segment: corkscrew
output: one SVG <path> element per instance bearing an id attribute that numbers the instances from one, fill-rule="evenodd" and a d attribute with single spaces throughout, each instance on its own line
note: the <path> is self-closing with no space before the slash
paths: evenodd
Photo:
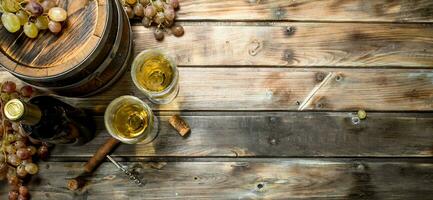
<path id="1" fill-rule="evenodd" d="M 143 184 L 140 179 L 139 179 L 126 169 L 119 163 L 113 159 L 110 155 L 106 155 L 107 158 L 119 169 L 128 176 L 130 180 L 131 180 L 136 184 L 140 186 L 144 185 Z"/>

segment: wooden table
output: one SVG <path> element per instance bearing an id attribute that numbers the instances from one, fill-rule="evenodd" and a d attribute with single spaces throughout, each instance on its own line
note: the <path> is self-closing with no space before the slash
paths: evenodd
<path id="1" fill-rule="evenodd" d="M 53 150 L 50 162 L 40 163 L 40 174 L 33 178 L 29 186 L 34 199 L 289 199 L 307 198 L 348 199 L 433 199 L 433 58 L 433 0 L 324 0 L 320 1 L 300 0 L 182 0 L 178 20 L 185 28 L 186 33 L 182 38 L 168 37 L 162 42 L 154 41 L 152 31 L 135 22 L 133 29 L 136 53 L 146 49 L 159 48 L 173 55 L 180 68 L 180 94 L 172 104 L 161 106 L 152 105 L 160 120 L 159 137 L 150 145 L 122 145 L 112 155 L 148 183 L 143 187 L 137 187 L 110 163 L 106 162 L 98 169 L 88 185 L 80 192 L 68 191 L 65 184 L 67 179 L 77 175 L 84 163 L 109 136 L 104 129 L 102 115 L 107 103 L 121 95 L 130 94 L 146 99 L 133 85 L 128 73 L 108 91 L 94 97 L 83 99 L 65 98 L 70 103 L 93 111 L 99 128 L 95 139 L 84 147 L 57 147 Z M 191 124 L 192 132 L 188 138 L 182 138 L 167 124 L 168 117 L 178 112 Z M 358 109 L 367 110 L 368 118 L 355 124 L 353 120 Z M 13 79 L 7 72 L 1 71 L 1 80 Z M 6 188 L 2 186 L 0 199 L 6 198 Z"/>

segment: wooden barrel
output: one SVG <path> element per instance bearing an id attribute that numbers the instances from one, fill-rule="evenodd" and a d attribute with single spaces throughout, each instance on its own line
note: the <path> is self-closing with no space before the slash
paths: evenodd
<path id="1" fill-rule="evenodd" d="M 64 28 L 61 33 L 55 35 L 47 31 L 41 32 L 36 39 L 30 39 L 19 33 L 11 34 L 4 27 L 0 27 L 0 64 L 18 78 L 36 87 L 47 89 L 64 96 L 86 96 L 96 94 L 117 80 L 128 65 L 132 46 L 130 25 L 121 5 L 118 0 L 59 0 L 59 6 L 67 10 L 69 15 Z"/>

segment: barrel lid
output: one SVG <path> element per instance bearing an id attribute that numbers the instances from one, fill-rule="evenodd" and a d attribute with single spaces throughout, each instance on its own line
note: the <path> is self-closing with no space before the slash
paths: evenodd
<path id="1" fill-rule="evenodd" d="M 33 39 L 28 38 L 22 33 L 22 29 L 16 33 L 10 33 L 0 24 L 0 65 L 4 66 L 7 70 L 20 77 L 33 78 L 37 79 L 39 78 L 54 77 L 72 70 L 77 66 L 89 59 L 92 59 L 92 53 L 96 50 L 104 35 L 109 19 L 109 0 L 58 0 L 58 6 L 64 8 L 68 13 L 68 18 L 65 22 L 64 29 L 59 34 L 55 35 L 47 31 L 40 32 L 37 38 Z"/>

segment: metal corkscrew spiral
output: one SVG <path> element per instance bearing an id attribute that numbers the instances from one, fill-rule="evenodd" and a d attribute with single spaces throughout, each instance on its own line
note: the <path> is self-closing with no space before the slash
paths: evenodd
<path id="1" fill-rule="evenodd" d="M 144 185 L 143 184 L 139 179 L 130 172 L 123 167 L 109 155 L 106 155 L 106 156 L 114 165 L 128 176 L 130 180 L 131 180 L 136 184 L 140 186 Z"/>

